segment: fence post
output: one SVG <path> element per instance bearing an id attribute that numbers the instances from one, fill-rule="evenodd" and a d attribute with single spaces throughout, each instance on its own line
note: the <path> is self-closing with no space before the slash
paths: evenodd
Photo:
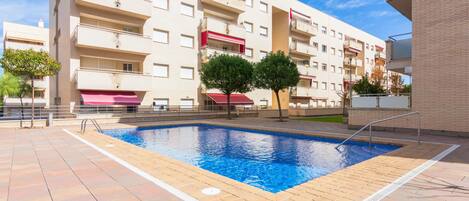
<path id="1" fill-rule="evenodd" d="M 48 127 L 52 127 L 53 125 L 53 114 L 54 113 L 50 112 L 48 113 L 48 117 L 46 125 Z"/>

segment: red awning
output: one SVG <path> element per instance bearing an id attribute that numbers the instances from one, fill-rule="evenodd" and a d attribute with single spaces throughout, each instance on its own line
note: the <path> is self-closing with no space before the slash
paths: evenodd
<path id="1" fill-rule="evenodd" d="M 246 96 L 242 94 L 231 94 L 230 99 L 231 97 L 231 104 L 234 105 L 253 105 L 254 103 L 253 101 Z M 226 105 L 228 104 L 227 99 L 227 95 L 223 94 L 210 93 L 206 95 L 218 105 Z"/>
<path id="2" fill-rule="evenodd" d="M 81 97 L 84 105 L 130 105 L 134 106 L 136 105 L 140 105 L 141 102 L 137 96 L 134 92 L 130 92 L 108 91 L 81 91 Z"/>
<path id="3" fill-rule="evenodd" d="M 245 39 L 235 37 L 223 34 L 210 31 L 207 31 L 208 37 L 210 39 L 226 42 L 231 43 L 242 45 L 245 45 Z"/>
<path id="4" fill-rule="evenodd" d="M 312 80 L 316 78 L 315 76 L 309 75 L 300 75 L 300 79 Z"/>

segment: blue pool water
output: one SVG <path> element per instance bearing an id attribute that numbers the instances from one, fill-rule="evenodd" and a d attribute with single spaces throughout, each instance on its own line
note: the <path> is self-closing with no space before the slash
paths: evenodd
<path id="1" fill-rule="evenodd" d="M 251 130 L 205 125 L 183 125 L 179 126 L 171 126 L 131 129 L 123 129 L 107 130 L 103 132 L 113 137 L 146 149 L 193 165 L 201 168 L 262 189 L 274 193 L 282 191 L 308 181 L 328 174 L 371 158 L 399 148 L 398 146 L 377 144 L 372 145 L 372 149 L 369 148 L 368 143 L 358 142 L 351 142 L 342 147 L 340 152 L 334 148 L 341 141 L 334 139 L 305 136 L 273 132 Z"/>

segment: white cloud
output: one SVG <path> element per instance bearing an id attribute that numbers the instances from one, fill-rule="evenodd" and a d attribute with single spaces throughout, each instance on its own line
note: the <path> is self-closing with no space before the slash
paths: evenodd
<path id="1" fill-rule="evenodd" d="M 328 7 L 342 10 L 346 9 L 350 9 L 362 7 L 372 4 L 377 3 L 377 0 L 326 0 L 325 5 Z"/>
<path id="2" fill-rule="evenodd" d="M 392 16 L 396 15 L 396 12 L 392 12 L 383 10 L 381 11 L 373 11 L 368 14 L 371 17 L 379 17 Z"/>

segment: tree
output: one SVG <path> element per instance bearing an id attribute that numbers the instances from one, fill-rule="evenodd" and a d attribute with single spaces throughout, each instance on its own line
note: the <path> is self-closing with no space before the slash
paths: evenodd
<path id="1" fill-rule="evenodd" d="M 400 75 L 396 73 L 393 73 L 391 76 L 391 93 L 395 95 L 399 95 L 400 91 L 402 90 L 404 81 L 402 79 Z"/>
<path id="2" fill-rule="evenodd" d="M 279 113 L 279 120 L 283 122 L 281 103 L 280 104 L 279 92 L 288 88 L 291 87 L 297 86 L 299 79 L 299 73 L 296 65 L 289 56 L 285 55 L 285 53 L 279 50 L 278 52 L 270 54 L 259 62 L 255 67 L 254 71 L 255 77 L 254 82 L 256 87 L 263 89 L 269 89 L 273 91 L 276 95 Z"/>
<path id="3" fill-rule="evenodd" d="M 17 94 L 19 92 L 20 88 L 20 83 L 18 79 L 14 76 L 9 73 L 5 72 L 0 78 L 0 103 L 3 104 L 4 98 L 6 96 L 13 96 Z"/>
<path id="4" fill-rule="evenodd" d="M 200 72 L 201 80 L 205 87 L 209 89 L 218 89 L 227 96 L 227 111 L 228 119 L 231 119 L 231 94 L 236 93 L 244 93 L 248 92 L 252 90 L 253 74 L 253 67 L 251 63 L 244 59 L 239 56 L 234 56 L 223 54 L 214 57 L 210 59 L 208 63 L 203 64 Z"/>
<path id="5" fill-rule="evenodd" d="M 21 50 L 7 49 L 4 53 L 3 57 L 0 61 L 0 63 L 6 71 L 16 76 L 23 77 L 30 80 L 31 84 L 31 88 L 33 89 L 31 94 L 32 100 L 31 127 L 35 126 L 34 125 L 34 100 L 35 96 L 34 91 L 34 77 L 40 77 L 53 76 L 59 71 L 61 67 L 59 63 L 49 56 L 47 52 L 42 51 L 38 52 L 31 49 L 29 50 Z"/>
<path id="6" fill-rule="evenodd" d="M 380 70 L 382 69 L 378 67 L 374 67 L 370 77 L 370 80 L 372 84 L 381 86 L 383 84 L 385 77 L 384 79 L 384 74 L 383 70 Z"/>
<path id="7" fill-rule="evenodd" d="M 402 93 L 407 93 L 408 94 L 412 93 L 412 84 L 405 84 L 402 90 Z"/>
<path id="8" fill-rule="evenodd" d="M 376 83 L 374 84 L 370 83 L 370 82 L 367 76 L 365 76 L 355 84 L 353 85 L 353 89 L 356 93 L 360 95 L 367 94 L 380 94 L 385 93 L 385 91 L 382 87 L 380 83 Z"/>

